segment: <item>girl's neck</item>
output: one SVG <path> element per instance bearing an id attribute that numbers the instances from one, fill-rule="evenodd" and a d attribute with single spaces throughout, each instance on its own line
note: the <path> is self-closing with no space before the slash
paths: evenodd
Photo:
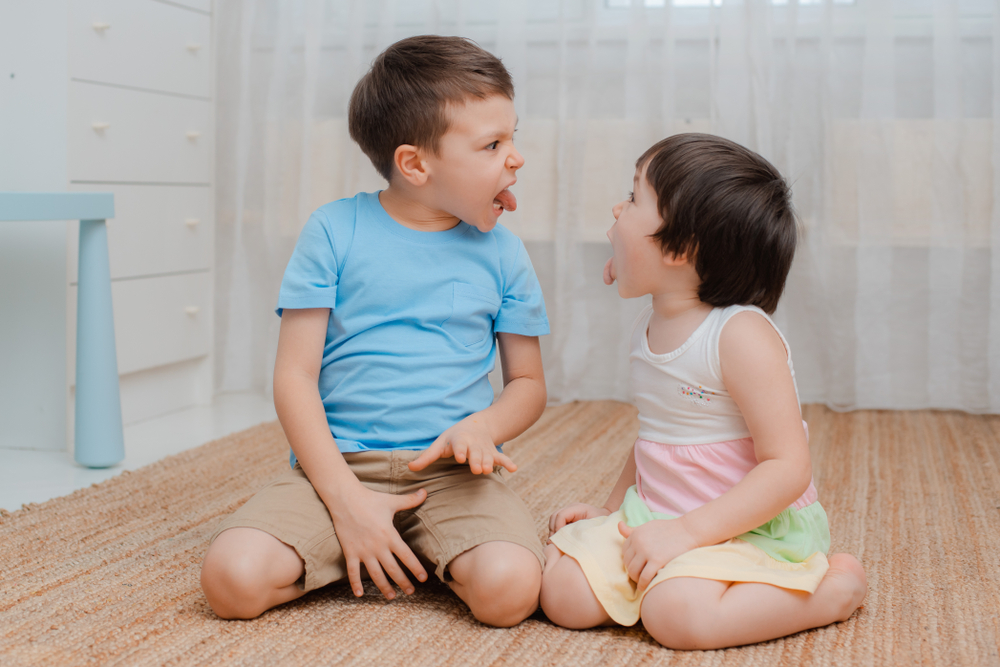
<path id="1" fill-rule="evenodd" d="M 653 311 L 647 330 L 647 340 L 650 351 L 656 354 L 665 354 L 673 351 L 683 345 L 710 313 L 713 307 L 701 301 L 695 292 L 684 291 L 668 293 L 653 294 Z"/>

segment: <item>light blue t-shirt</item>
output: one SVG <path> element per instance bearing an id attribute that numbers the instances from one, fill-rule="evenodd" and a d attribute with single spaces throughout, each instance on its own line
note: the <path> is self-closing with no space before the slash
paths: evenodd
<path id="1" fill-rule="evenodd" d="M 490 406 L 494 397 L 486 375 L 494 368 L 496 356 L 495 332 L 535 336 L 550 333 L 541 290 L 522 241 L 499 224 L 486 234 L 463 222 L 448 231 L 420 232 L 398 224 L 383 210 L 376 193 L 361 193 L 353 198 L 332 202 L 318 209 L 303 228 L 281 284 L 277 313 L 284 309 L 331 308 L 318 386 L 332 434 L 342 452 L 395 449 L 418 450 L 427 448 L 442 432 L 470 414 Z"/>

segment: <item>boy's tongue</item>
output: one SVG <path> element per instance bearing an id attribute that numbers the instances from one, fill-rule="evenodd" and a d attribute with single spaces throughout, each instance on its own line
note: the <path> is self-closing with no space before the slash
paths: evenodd
<path id="1" fill-rule="evenodd" d="M 509 191 L 509 189 L 505 189 L 495 197 L 494 201 L 500 204 L 503 209 L 507 211 L 512 211 L 516 210 L 517 204 L 514 194 Z"/>

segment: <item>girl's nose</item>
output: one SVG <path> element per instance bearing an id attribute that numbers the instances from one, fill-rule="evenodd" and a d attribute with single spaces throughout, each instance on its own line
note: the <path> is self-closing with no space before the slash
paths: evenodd
<path id="1" fill-rule="evenodd" d="M 620 215 L 624 202 L 620 202 L 612 208 L 613 216 L 617 220 Z"/>

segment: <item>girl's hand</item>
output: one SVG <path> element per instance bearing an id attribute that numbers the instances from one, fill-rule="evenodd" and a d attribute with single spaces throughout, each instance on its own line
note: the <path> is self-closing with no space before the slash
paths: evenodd
<path id="1" fill-rule="evenodd" d="M 609 510 L 582 503 L 577 503 L 566 507 L 552 514 L 549 521 L 549 532 L 550 536 L 568 524 L 600 516 L 606 516 L 610 514 Z"/>
<path id="2" fill-rule="evenodd" d="M 416 459 L 410 462 L 408 466 L 411 471 L 419 471 L 440 458 L 454 457 L 459 464 L 468 463 L 472 474 L 488 474 L 492 472 L 494 465 L 501 465 L 510 472 L 515 472 L 517 467 L 512 460 L 497 449 L 490 432 L 478 413 L 474 413 L 445 431 Z"/>
<path id="3" fill-rule="evenodd" d="M 623 560 L 630 578 L 637 583 L 639 590 L 644 590 L 662 567 L 678 556 L 699 546 L 680 520 L 653 520 L 633 529 L 623 522 L 619 522 L 618 527 L 620 534 L 626 538 L 623 548 Z"/>

